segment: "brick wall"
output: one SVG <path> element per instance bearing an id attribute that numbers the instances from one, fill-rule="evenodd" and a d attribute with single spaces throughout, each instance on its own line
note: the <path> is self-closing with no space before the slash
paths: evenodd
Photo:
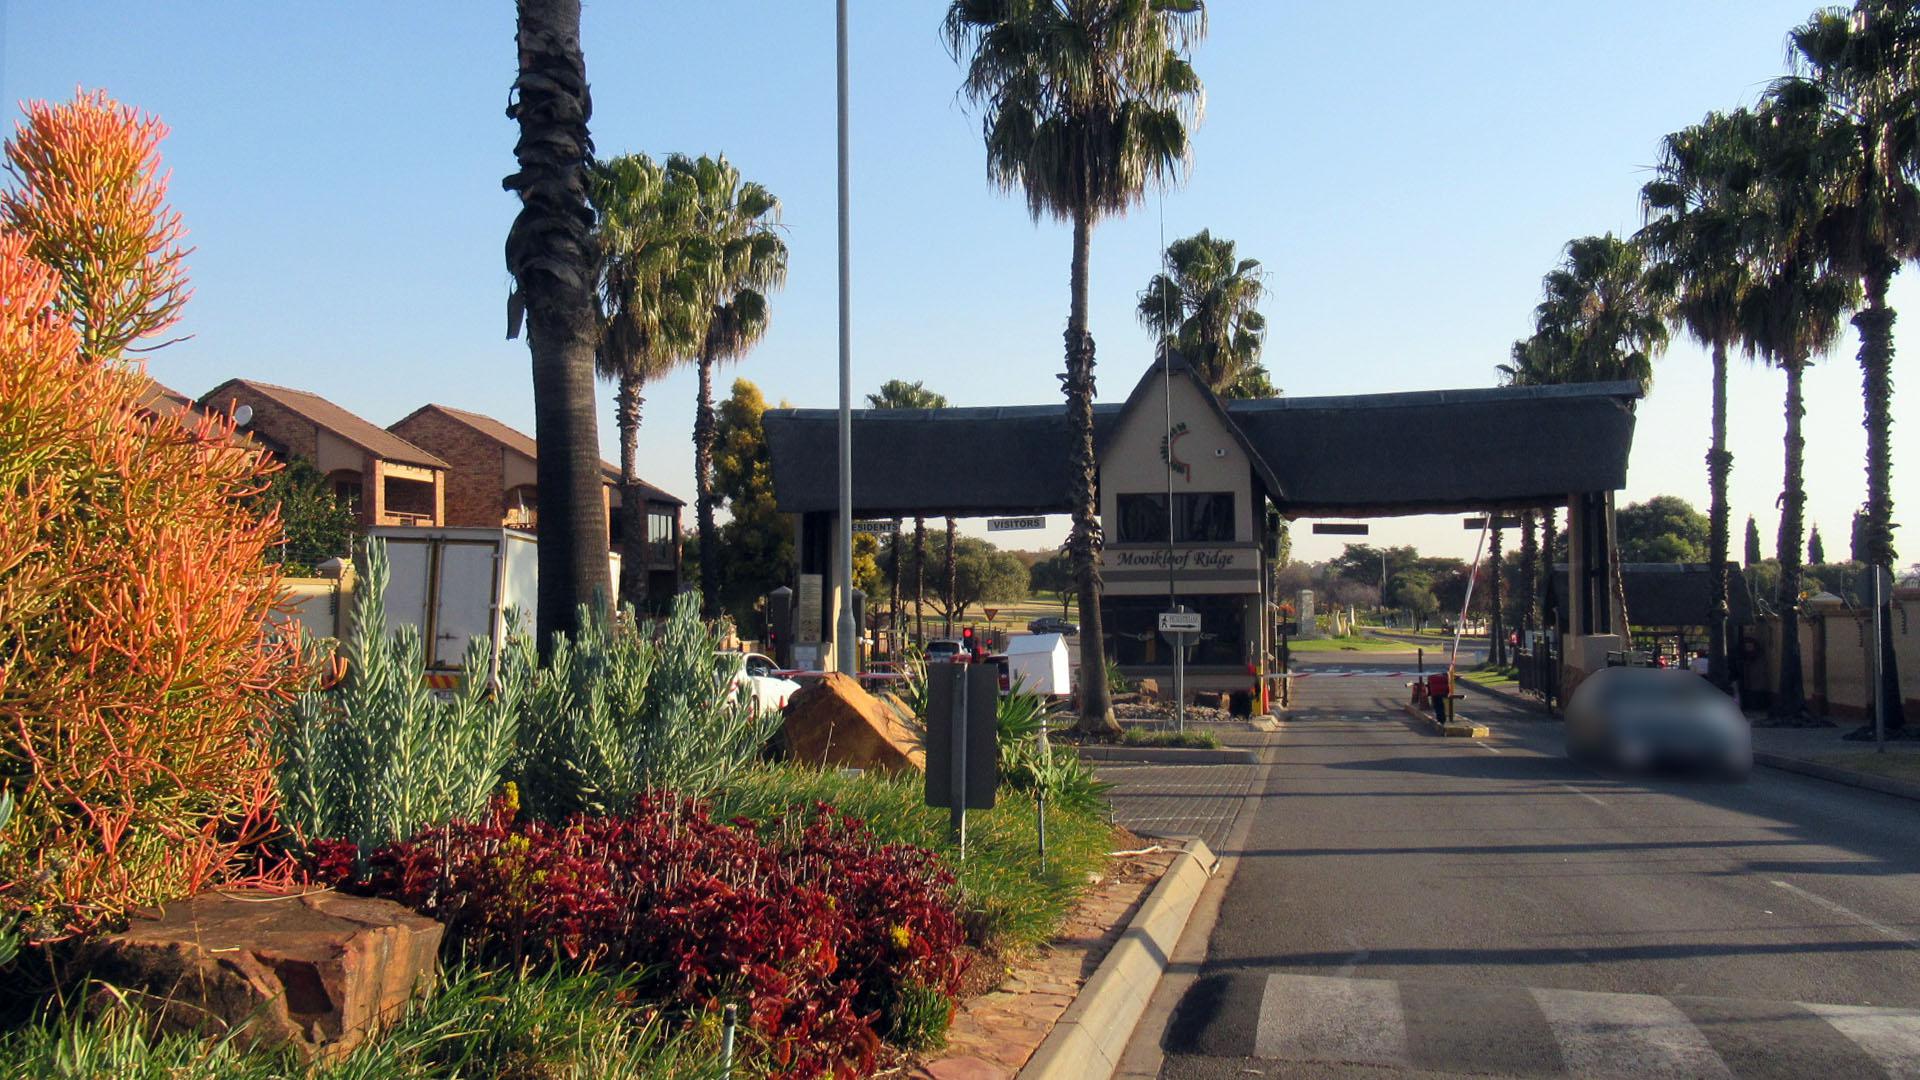
<path id="1" fill-rule="evenodd" d="M 499 443 L 431 408 L 417 413 L 388 428 L 395 434 L 446 461 L 451 466 L 444 483 L 444 524 L 453 527 L 500 527 L 505 514 L 504 470 L 502 455 L 508 453 Z"/>
<path id="2" fill-rule="evenodd" d="M 236 404 L 252 407 L 253 416 L 246 430 L 272 441 L 291 455 L 312 461 L 317 458 L 317 428 L 310 420 L 285 408 L 276 402 L 243 386 L 221 388 L 218 394 L 209 396 L 206 403 L 208 407 L 224 413 L 231 412 Z"/>

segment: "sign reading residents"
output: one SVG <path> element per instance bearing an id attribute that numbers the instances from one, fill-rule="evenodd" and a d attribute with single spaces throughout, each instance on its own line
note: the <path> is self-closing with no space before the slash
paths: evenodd
<path id="1" fill-rule="evenodd" d="M 1042 515 L 1028 517 L 1004 518 L 989 519 L 987 528 L 990 532 L 1040 529 L 1045 527 L 1045 519 Z"/>
<path id="2" fill-rule="evenodd" d="M 855 520 L 852 526 L 854 534 L 868 534 L 883 535 L 890 534 L 893 527 L 893 522 L 885 520 L 872 521 L 862 520 Z"/>

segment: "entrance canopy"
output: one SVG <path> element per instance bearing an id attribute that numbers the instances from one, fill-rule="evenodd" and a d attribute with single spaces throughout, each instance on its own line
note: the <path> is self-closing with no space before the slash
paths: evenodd
<path id="1" fill-rule="evenodd" d="M 1283 513 L 1295 517 L 1380 516 L 1528 508 L 1563 503 L 1570 493 L 1614 491 L 1624 486 L 1639 388 L 1633 381 L 1530 387 L 1504 387 L 1318 397 L 1219 401 L 1242 441 L 1271 478 L 1268 495 Z M 853 411 L 853 513 L 864 518 L 1065 513 L 1071 510 L 1065 405 Z M 816 513 L 837 509 L 837 412 L 829 409 L 774 409 L 764 414 L 777 505 L 786 513 Z M 1095 405 L 1096 453 L 1103 452 L 1127 405 Z"/>

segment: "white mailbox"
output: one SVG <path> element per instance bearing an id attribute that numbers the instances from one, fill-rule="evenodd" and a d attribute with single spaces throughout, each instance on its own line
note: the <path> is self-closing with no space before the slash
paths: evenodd
<path id="1" fill-rule="evenodd" d="M 1062 696 L 1071 693 L 1070 672 L 1067 646 L 1061 634 L 1034 634 L 1010 638 L 1006 651 L 1010 682 L 1029 691 L 1052 696 Z"/>

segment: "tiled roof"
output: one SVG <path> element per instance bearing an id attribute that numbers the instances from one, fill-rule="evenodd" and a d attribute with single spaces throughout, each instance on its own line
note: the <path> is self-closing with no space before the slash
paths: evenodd
<path id="1" fill-rule="evenodd" d="M 232 379 L 200 398 L 202 406 L 226 411 L 232 400 L 231 388 L 243 387 L 272 401 L 337 436 L 382 459 L 398 463 L 441 469 L 449 468 L 446 462 L 409 442 L 316 394 L 248 379 Z"/>
<path id="2" fill-rule="evenodd" d="M 537 460 L 537 443 L 534 438 L 490 416 L 439 404 L 432 402 L 409 416 L 428 410 L 437 411 L 531 460 Z M 642 480 L 637 485 L 648 501 L 684 505 L 684 501 Z M 621 478 L 617 465 L 601 461 L 604 478 L 610 483 L 618 484 Z"/>

